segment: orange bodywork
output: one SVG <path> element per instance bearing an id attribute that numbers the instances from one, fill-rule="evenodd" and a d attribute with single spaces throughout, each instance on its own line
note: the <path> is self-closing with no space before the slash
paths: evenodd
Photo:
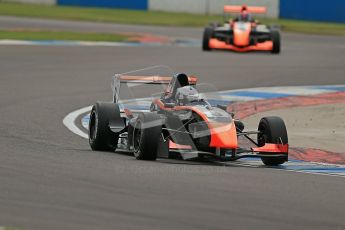
<path id="1" fill-rule="evenodd" d="M 271 41 L 266 41 L 262 43 L 257 43 L 256 45 L 246 46 L 241 47 L 235 46 L 219 40 L 215 38 L 211 38 L 209 42 L 209 47 L 212 49 L 218 49 L 231 50 L 239 52 L 258 51 L 271 51 L 273 48 L 273 42 Z"/>
<path id="2" fill-rule="evenodd" d="M 169 141 L 169 149 L 184 149 L 191 150 L 192 148 L 192 146 L 188 145 L 183 145 L 177 144 L 174 142 L 170 140 Z"/>
<path id="3" fill-rule="evenodd" d="M 250 43 L 251 24 L 252 23 L 244 23 L 242 24 L 234 23 L 233 27 L 234 39 L 234 44 L 237 46 L 242 46 L 240 47 L 248 46 Z"/>
<path id="4" fill-rule="evenodd" d="M 124 111 L 124 112 L 128 118 L 133 118 L 133 114 L 131 110 L 130 112 L 130 110 L 125 108 Z"/>
<path id="5" fill-rule="evenodd" d="M 280 144 L 276 144 L 266 143 L 265 145 L 261 147 L 253 148 L 252 149 L 253 152 L 257 152 L 274 153 L 287 153 L 288 151 L 288 144 L 283 144 L 285 145 Z"/>
<path id="6" fill-rule="evenodd" d="M 250 45 L 251 33 L 252 29 L 257 26 L 256 25 L 255 21 L 247 22 L 236 22 L 231 19 L 229 23 L 233 31 L 233 43 L 229 44 L 224 41 L 219 40 L 216 38 L 211 38 L 209 41 L 209 49 L 216 49 L 231 50 L 239 52 L 258 51 L 272 51 L 273 47 L 273 41 L 267 41 L 255 44 L 256 45 Z M 266 13 L 266 7 L 257 6 L 235 5 L 224 5 L 224 13 L 241 13 L 262 14 Z"/>
<path id="7" fill-rule="evenodd" d="M 173 111 L 176 110 L 176 111 L 183 110 L 189 110 L 194 112 L 198 114 L 206 123 L 207 124 L 210 131 L 211 135 L 210 147 L 234 149 L 238 147 L 238 145 L 236 127 L 233 120 L 230 124 L 210 122 L 209 118 L 200 110 L 198 108 L 191 106 L 176 106 L 172 108 L 166 108 L 163 103 L 160 99 L 156 99 L 154 102 L 163 110 Z"/>
<path id="8" fill-rule="evenodd" d="M 229 124 L 221 124 L 207 123 L 209 127 L 211 132 L 211 136 L 210 147 L 221 148 L 236 149 L 238 146 L 237 136 L 236 127 L 233 121 Z"/>
<path id="9" fill-rule="evenodd" d="M 240 6 L 236 5 L 225 5 L 224 8 L 223 7 L 225 13 L 240 13 L 244 11 L 247 11 L 248 13 L 257 14 L 265 14 L 266 12 L 266 7 L 254 6 L 248 6 L 244 5 Z"/>

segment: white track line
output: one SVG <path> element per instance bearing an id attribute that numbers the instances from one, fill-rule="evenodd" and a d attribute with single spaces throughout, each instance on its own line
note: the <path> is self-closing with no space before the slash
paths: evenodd
<path id="1" fill-rule="evenodd" d="M 63 124 L 72 132 L 84 138 L 88 139 L 88 134 L 87 134 L 84 132 L 75 124 L 76 120 L 80 115 L 89 111 L 92 109 L 92 106 L 88 106 L 77 110 L 70 113 L 63 119 Z"/>

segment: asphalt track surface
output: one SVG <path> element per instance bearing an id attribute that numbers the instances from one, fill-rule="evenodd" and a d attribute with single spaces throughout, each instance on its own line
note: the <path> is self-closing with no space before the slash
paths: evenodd
<path id="1" fill-rule="evenodd" d="M 0 226 L 13 226 L 25 229 L 209 229 L 345 229 L 345 213 L 344 178 L 328 176 L 303 174 L 266 168 L 252 168 L 236 166 L 222 166 L 181 161 L 161 160 L 154 162 L 137 161 L 131 156 L 113 153 L 91 151 L 86 140 L 73 134 L 63 126 L 62 119 L 71 111 L 91 104 L 98 100 L 107 100 L 111 99 L 110 78 L 113 73 L 127 71 L 135 68 L 161 64 L 169 65 L 177 71 L 182 71 L 199 76 L 201 82 L 211 82 L 220 90 L 264 86 L 345 84 L 345 48 L 344 37 L 313 36 L 284 34 L 283 53 L 277 57 L 267 54 L 241 54 L 222 52 L 203 53 L 200 49 L 191 47 L 78 47 L 50 46 L 0 46 L 0 112 L 1 116 L 0 129 Z M 157 27 L 150 27 L 154 32 Z"/>

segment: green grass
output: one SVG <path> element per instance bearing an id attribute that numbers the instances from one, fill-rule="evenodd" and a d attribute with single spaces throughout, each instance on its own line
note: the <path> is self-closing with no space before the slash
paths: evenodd
<path id="1" fill-rule="evenodd" d="M 197 15 L 181 13 L 151 12 L 135 10 L 127 10 L 99 8 L 79 7 L 55 6 L 20 4 L 4 3 L 0 1 L 0 15 L 7 15 L 31 17 L 62 19 L 68 19 L 88 21 L 109 22 L 132 24 L 161 25 L 165 25 L 172 26 L 176 25 L 181 26 L 201 26 L 207 24 L 211 20 L 221 19 L 221 16 L 212 16 L 206 17 L 203 15 Z"/>
<path id="2" fill-rule="evenodd" d="M 53 31 L 28 31 L 22 30 L 18 31 L 8 30 L 0 30 L 0 39 L 4 39 L 25 40 L 70 40 L 93 41 L 105 41 L 120 42 L 125 41 L 129 39 L 129 37 L 122 35 L 118 34 L 96 33 L 83 33 L 75 32 Z"/>
<path id="3" fill-rule="evenodd" d="M 20 230 L 18 228 L 10 227 L 0 227 L 0 230 Z"/>
<path id="4" fill-rule="evenodd" d="M 222 21 L 222 15 L 202 15 L 182 13 L 171 13 L 165 12 L 126 10 L 113 9 L 93 8 L 71 7 L 36 5 L 20 4 L 5 3 L 0 0 L 0 15 L 6 15 L 26 17 L 49 18 L 55 19 L 76 20 L 87 21 L 110 22 L 129 24 L 154 25 L 171 26 L 182 26 L 201 27 L 206 25 L 212 21 Z M 264 23 L 275 24 L 280 25 L 283 31 L 316 34 L 345 35 L 345 23 L 324 23 L 292 20 L 276 19 L 264 19 L 260 20 Z"/>

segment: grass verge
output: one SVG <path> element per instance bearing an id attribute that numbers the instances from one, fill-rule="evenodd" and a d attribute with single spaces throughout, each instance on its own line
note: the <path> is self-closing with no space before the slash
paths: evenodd
<path id="1" fill-rule="evenodd" d="M 120 34 L 94 33 L 68 32 L 58 31 L 45 31 L 37 30 L 39 31 L 23 30 L 0 30 L 0 39 L 26 40 L 72 40 L 91 41 L 103 41 L 120 42 L 127 41 L 130 37 Z"/>
<path id="2" fill-rule="evenodd" d="M 44 18 L 76 20 L 104 22 L 112 22 L 130 24 L 155 25 L 174 26 L 201 26 L 207 24 L 211 20 L 217 20 L 221 18 L 220 16 L 209 16 L 179 13 L 156 12 L 150 11 L 130 10 L 118 9 L 102 8 L 80 7 L 58 6 L 35 5 L 23 4 L 4 3 L 0 1 L 0 15 L 7 15 L 31 17 Z"/>
<path id="3" fill-rule="evenodd" d="M 105 22 L 111 22 L 127 24 L 155 25 L 170 26 L 184 26 L 199 27 L 207 25 L 210 21 L 222 21 L 222 16 L 218 15 L 201 15 L 182 13 L 172 13 L 164 12 L 127 10 L 96 8 L 73 7 L 20 4 L 6 3 L 0 0 L 0 15 L 57 19 L 90 21 Z M 260 20 L 264 23 L 280 25 L 283 31 L 292 32 L 316 34 L 345 35 L 345 23 L 326 23 L 279 19 L 264 19 Z"/>

